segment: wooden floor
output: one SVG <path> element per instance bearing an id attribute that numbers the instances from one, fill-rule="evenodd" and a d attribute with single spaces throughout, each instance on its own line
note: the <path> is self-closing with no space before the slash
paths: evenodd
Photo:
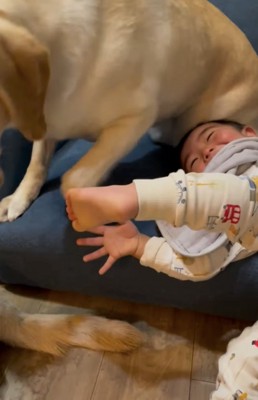
<path id="1" fill-rule="evenodd" d="M 0 394 L 0 400 L 30 400 L 30 392 L 27 386 L 33 387 L 33 399 L 42 400 L 181 400 L 208 400 L 210 392 L 214 389 L 217 370 L 217 358 L 224 352 L 229 339 L 239 333 L 246 323 L 233 320 L 208 316 L 181 310 L 122 302 L 104 299 L 87 297 L 74 294 L 22 289 L 0 287 L 0 295 L 8 298 L 25 311 L 41 313 L 88 312 L 129 321 L 148 335 L 149 344 L 130 354 L 110 354 L 78 349 L 71 350 L 65 358 L 56 360 L 29 351 L 13 349 L 2 346 L 0 356 L 2 375 L 11 373 L 17 375 L 20 395 L 14 399 L 11 393 Z"/>

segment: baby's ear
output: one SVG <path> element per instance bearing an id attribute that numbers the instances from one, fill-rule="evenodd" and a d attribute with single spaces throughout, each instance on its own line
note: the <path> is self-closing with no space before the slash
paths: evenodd
<path id="1" fill-rule="evenodd" d="M 0 97 L 1 101 L 5 106 L 9 115 L 10 122 L 21 131 L 28 140 L 34 140 L 41 139 L 44 135 L 46 131 L 46 125 L 44 115 L 44 103 L 50 74 L 48 52 L 44 45 L 37 40 L 29 31 L 22 27 L 13 23 L 4 16 L 0 14 Z"/>
<path id="2" fill-rule="evenodd" d="M 255 130 L 250 126 L 246 126 L 242 129 L 241 134 L 242 132 L 243 136 L 250 137 L 256 137 L 258 136 Z"/>

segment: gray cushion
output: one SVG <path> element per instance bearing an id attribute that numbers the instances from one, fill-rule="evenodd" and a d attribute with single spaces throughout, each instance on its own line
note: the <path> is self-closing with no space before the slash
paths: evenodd
<path id="1" fill-rule="evenodd" d="M 211 0 L 209 1 L 222 11 L 245 33 L 249 40 L 252 44 L 258 54 L 258 29 L 257 25 L 258 17 L 258 1 L 254 0 Z"/>

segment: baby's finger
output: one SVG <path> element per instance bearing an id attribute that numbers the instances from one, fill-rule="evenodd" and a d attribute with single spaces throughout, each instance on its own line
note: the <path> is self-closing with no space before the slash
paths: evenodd
<path id="1" fill-rule="evenodd" d="M 103 246 L 103 238 L 101 235 L 100 237 L 96 237 L 84 238 L 77 239 L 76 244 L 80 246 Z"/>
<path id="2" fill-rule="evenodd" d="M 107 252 L 105 248 L 103 247 L 91 253 L 86 255 L 83 257 L 83 261 L 86 262 L 90 261 L 95 260 L 104 256 L 107 255 Z"/>
<path id="3" fill-rule="evenodd" d="M 111 256 L 109 256 L 107 260 L 104 264 L 99 270 L 99 274 L 102 275 L 106 273 L 113 265 L 115 263 L 116 259 L 115 259 Z"/>

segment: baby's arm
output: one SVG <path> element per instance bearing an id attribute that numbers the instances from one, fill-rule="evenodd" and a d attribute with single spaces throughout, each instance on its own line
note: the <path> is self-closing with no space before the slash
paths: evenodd
<path id="1" fill-rule="evenodd" d="M 130 255 L 138 259 L 143 266 L 147 266 L 175 278 L 182 280 L 194 280 L 192 281 L 207 279 L 215 275 L 218 271 L 217 265 L 221 265 L 226 255 L 225 249 L 221 249 L 209 255 L 196 258 L 191 258 L 183 257 L 176 253 L 163 238 L 153 237 L 152 238 L 140 233 L 132 222 L 128 221 L 122 225 L 112 226 L 101 226 L 90 231 L 98 236 L 90 238 L 82 238 L 77 240 L 78 246 L 99 246 L 97 250 L 84 256 L 83 261 L 88 262 L 107 255 L 107 259 L 99 270 L 99 274 L 102 275 L 108 271 L 119 258 Z"/>
<path id="2" fill-rule="evenodd" d="M 209 279 L 219 273 L 224 262 L 228 257 L 228 250 L 223 246 L 206 255 L 195 257 L 185 257 L 174 251 L 164 238 L 156 237 L 152 237 L 146 242 L 143 254 L 140 260 L 141 265 L 152 268 L 158 272 L 161 272 L 171 277 L 181 280 L 201 281 Z"/>

